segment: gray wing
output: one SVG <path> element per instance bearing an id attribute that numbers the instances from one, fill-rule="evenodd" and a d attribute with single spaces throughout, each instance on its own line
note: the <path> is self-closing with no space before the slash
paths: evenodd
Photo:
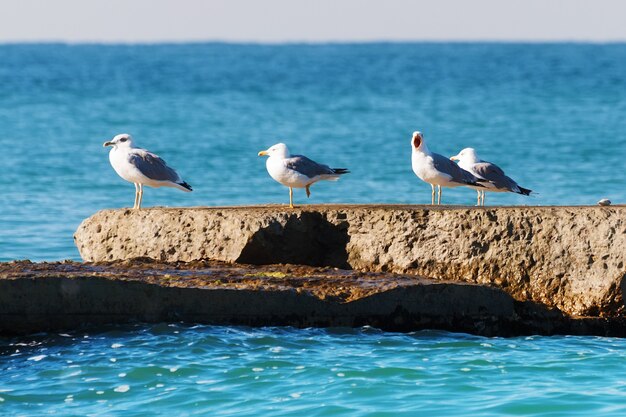
<path id="1" fill-rule="evenodd" d="M 335 174 L 333 169 L 326 165 L 320 164 L 310 159 L 305 156 L 299 155 L 293 155 L 292 157 L 285 159 L 284 163 L 287 168 L 294 170 L 310 178 L 315 177 L 319 175 L 331 175 Z"/>
<path id="2" fill-rule="evenodd" d="M 434 161 L 434 167 L 439 171 L 449 175 L 452 177 L 452 181 L 462 184 L 471 185 L 475 185 L 481 180 L 475 176 L 471 173 L 465 170 L 460 167 L 455 163 L 448 158 L 436 153 L 432 153 L 433 163 Z"/>
<path id="3" fill-rule="evenodd" d="M 129 154 L 129 162 L 135 166 L 141 173 L 152 180 L 161 181 L 169 181 L 177 183 L 181 181 L 180 177 L 173 169 L 168 166 L 165 161 L 158 156 L 152 153 L 142 149 L 138 149 Z"/>
<path id="4" fill-rule="evenodd" d="M 492 182 L 497 189 L 504 189 L 515 192 L 520 192 L 518 184 L 512 179 L 504 174 L 503 170 L 495 164 L 488 162 L 481 162 L 473 165 L 473 171 L 480 176 Z"/>

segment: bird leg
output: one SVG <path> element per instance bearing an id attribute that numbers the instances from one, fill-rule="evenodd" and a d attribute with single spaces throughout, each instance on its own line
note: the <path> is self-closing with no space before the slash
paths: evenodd
<path id="1" fill-rule="evenodd" d="M 135 187 L 135 198 L 134 202 L 133 209 L 136 209 L 137 207 L 138 202 L 139 188 L 137 183 L 134 183 Z"/>
<path id="2" fill-rule="evenodd" d="M 481 204 L 481 190 L 476 190 L 477 192 L 477 202 L 476 206 L 480 206 Z"/>
<path id="3" fill-rule="evenodd" d="M 306 184 L 305 191 L 306 189 L 307 198 L 309 198 L 311 193 L 310 192 L 310 188 L 309 190 L 310 185 L 311 184 L 307 185 Z"/>
<path id="4" fill-rule="evenodd" d="M 440 205 L 441 205 L 442 189 L 443 188 L 439 185 L 437 186 L 438 188 L 438 200 L 437 204 Z"/>
<path id="5" fill-rule="evenodd" d="M 290 186 L 289 189 L 290 204 L 289 207 L 292 208 L 294 208 L 293 201 L 293 190 Z"/>
<path id="6" fill-rule="evenodd" d="M 485 206 L 485 191 L 481 191 L 481 196 L 482 194 L 481 201 L 482 199 L 481 205 L 484 206 Z"/>
<path id="7" fill-rule="evenodd" d="M 143 194 L 143 184 L 139 184 L 139 195 L 137 209 L 140 209 L 141 207 L 142 200 Z"/>
<path id="8" fill-rule="evenodd" d="M 431 197 L 431 205 L 435 205 L 435 187 L 432 183 L 431 186 L 432 190 Z"/>

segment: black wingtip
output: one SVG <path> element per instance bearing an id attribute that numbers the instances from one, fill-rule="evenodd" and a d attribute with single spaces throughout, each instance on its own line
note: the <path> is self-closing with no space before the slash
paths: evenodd
<path id="1" fill-rule="evenodd" d="M 190 191 L 193 191 L 192 186 L 185 182 L 182 182 L 177 184 L 185 188 Z"/>
<path id="2" fill-rule="evenodd" d="M 348 169 L 344 168 L 332 168 L 333 172 L 336 174 L 340 175 L 350 173 L 350 171 Z"/>
<path id="3" fill-rule="evenodd" d="M 485 180 L 476 180 L 478 181 L 469 182 L 468 180 L 467 184 L 469 185 L 481 187 L 485 187 L 484 183 L 485 184 L 487 184 L 491 183 L 491 181 Z"/>
<path id="4" fill-rule="evenodd" d="M 521 187 L 518 186 L 518 187 L 520 191 L 519 195 L 520 194 L 528 196 L 532 193 L 532 190 Z"/>

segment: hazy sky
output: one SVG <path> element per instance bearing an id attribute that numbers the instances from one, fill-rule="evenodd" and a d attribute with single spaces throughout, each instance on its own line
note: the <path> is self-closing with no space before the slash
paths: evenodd
<path id="1" fill-rule="evenodd" d="M 157 42 L 162 41 L 251 41 L 256 42 L 410 40 L 531 40 L 626 41 L 626 0 L 386 0 L 382 1 L 354 0 L 79 0 L 0 0 L 0 42 L 35 41 Z"/>

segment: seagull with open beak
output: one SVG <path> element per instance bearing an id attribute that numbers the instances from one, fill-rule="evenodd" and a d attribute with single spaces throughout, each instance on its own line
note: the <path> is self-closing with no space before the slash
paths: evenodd
<path id="1" fill-rule="evenodd" d="M 469 172 L 463 169 L 449 159 L 439 154 L 431 152 L 428 148 L 421 132 L 415 131 L 412 136 L 411 142 L 412 152 L 412 168 L 414 172 L 421 180 L 430 184 L 432 189 L 431 198 L 431 204 L 435 206 L 435 186 L 438 190 L 437 205 L 441 205 L 442 187 L 454 187 L 471 185 L 479 187 L 483 187 L 486 181 L 475 176 Z"/>

